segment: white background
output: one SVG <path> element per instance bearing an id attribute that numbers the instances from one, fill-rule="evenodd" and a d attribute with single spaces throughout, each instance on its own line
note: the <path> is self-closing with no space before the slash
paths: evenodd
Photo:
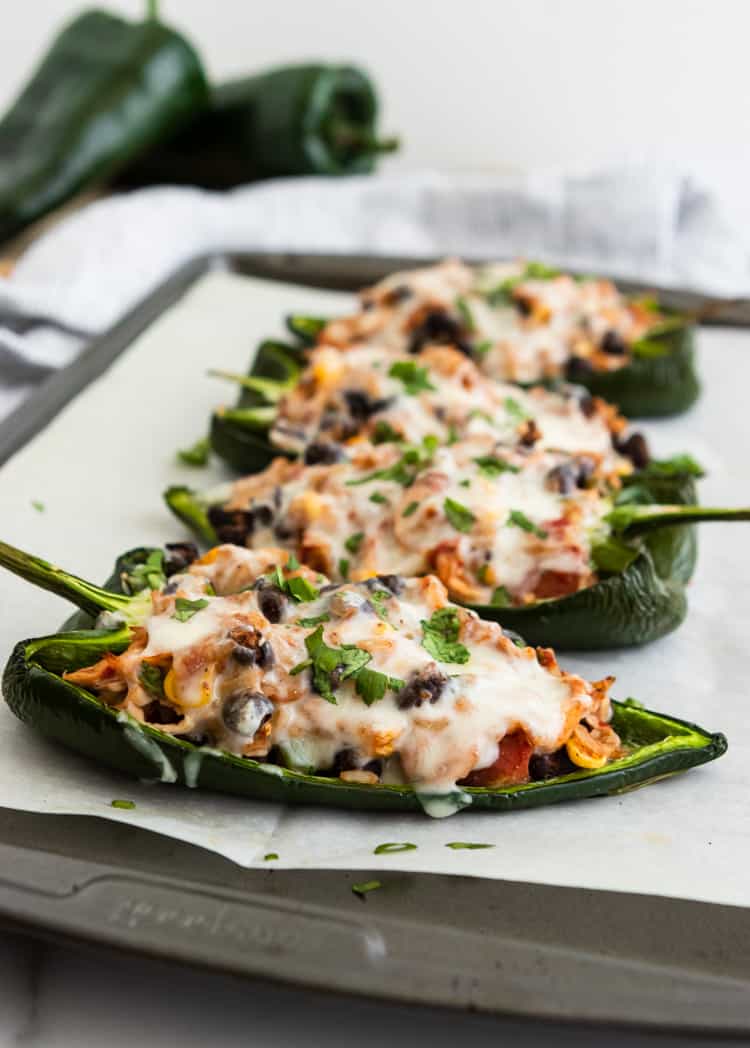
<path id="1" fill-rule="evenodd" d="M 274 0 L 271 4 L 244 0 L 161 0 L 162 16 L 184 30 L 199 46 L 210 73 L 216 77 L 241 74 L 282 62 L 311 58 L 358 61 L 373 73 L 383 98 L 384 128 L 401 133 L 405 147 L 392 165 L 413 167 L 433 165 L 446 169 L 482 169 L 604 165 L 625 160 L 674 165 L 729 180 L 739 192 L 750 167 L 750 82 L 747 76 L 750 3 L 741 0 L 404 0 Z M 5 0 L 0 38 L 0 108 L 8 104 L 54 32 L 84 6 L 79 0 Z M 107 6 L 136 18 L 146 5 L 139 0 L 108 0 Z"/>

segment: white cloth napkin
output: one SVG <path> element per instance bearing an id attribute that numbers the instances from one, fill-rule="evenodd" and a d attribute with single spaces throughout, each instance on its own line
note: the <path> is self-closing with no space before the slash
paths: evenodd
<path id="1" fill-rule="evenodd" d="M 9 277 L 0 280 L 0 314 L 47 315 L 90 336 L 104 331 L 181 265 L 200 254 L 224 250 L 276 250 L 418 256 L 457 254 L 479 257 L 506 257 L 520 254 L 578 268 L 598 270 L 659 285 L 693 289 L 724 297 L 750 296 L 750 250 L 724 214 L 717 198 L 685 176 L 662 175 L 647 169 L 617 170 L 577 176 L 553 174 L 459 176 L 434 173 L 330 179 L 315 177 L 272 181 L 218 195 L 191 188 L 159 187 L 103 199 L 70 216 L 32 245 Z M 0 323 L 0 417 L 16 405 L 45 373 L 68 363 L 88 341 L 44 326 L 19 336 Z"/>

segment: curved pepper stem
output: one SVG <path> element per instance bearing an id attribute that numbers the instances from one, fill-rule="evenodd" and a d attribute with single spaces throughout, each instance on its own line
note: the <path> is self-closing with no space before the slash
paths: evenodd
<path id="1" fill-rule="evenodd" d="M 159 0 L 147 0 L 146 7 L 146 19 L 156 21 L 159 17 Z"/>
<path id="2" fill-rule="evenodd" d="M 218 544 L 219 540 L 215 530 L 208 517 L 208 510 L 212 504 L 218 504 L 222 499 L 199 494 L 188 487 L 182 486 L 171 486 L 164 494 L 165 501 L 175 516 L 185 524 L 205 542 L 212 546 Z"/>
<path id="3" fill-rule="evenodd" d="M 285 394 L 293 388 L 297 380 L 296 374 L 287 381 L 277 380 L 216 369 L 212 369 L 208 371 L 209 376 L 225 379 L 233 382 L 245 389 L 252 391 L 260 395 L 267 404 L 277 404 Z"/>
<path id="4" fill-rule="evenodd" d="M 67 599 L 87 613 L 97 615 L 102 611 L 122 613 L 133 606 L 134 598 L 112 592 L 88 582 L 40 558 L 16 548 L 4 542 L 0 542 L 0 565 L 31 583 Z"/>
<path id="5" fill-rule="evenodd" d="M 631 536 L 674 525 L 688 525 L 701 522 L 720 521 L 750 521 L 750 508 L 719 508 L 685 505 L 649 505 L 627 504 L 615 508 L 605 518 L 614 532 Z"/>
<path id="6" fill-rule="evenodd" d="M 248 408 L 229 408 L 221 410 L 217 413 L 223 420 L 237 423 L 260 432 L 264 432 L 270 429 L 276 418 L 276 410 L 274 406 L 268 405 Z"/>

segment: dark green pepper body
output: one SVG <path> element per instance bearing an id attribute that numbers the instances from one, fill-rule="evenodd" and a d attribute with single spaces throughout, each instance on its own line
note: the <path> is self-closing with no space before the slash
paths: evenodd
<path id="1" fill-rule="evenodd" d="M 183 131 L 149 151 L 121 176 L 120 181 L 131 185 L 159 182 L 194 184 L 214 189 L 224 189 L 262 178 L 314 174 L 361 174 L 373 171 L 378 153 L 395 148 L 396 142 L 376 140 L 377 98 L 370 78 L 357 67 L 317 64 L 284 67 L 218 86 L 212 92 L 209 108 Z"/>
<path id="2" fill-rule="evenodd" d="M 628 364 L 614 371 L 595 371 L 575 374 L 574 380 L 589 389 L 591 393 L 614 403 L 624 415 L 635 418 L 665 417 L 684 412 L 694 403 L 701 391 L 695 368 L 694 334 L 692 325 L 686 324 L 670 331 L 641 340 Z"/>
<path id="3" fill-rule="evenodd" d="M 133 24 L 103 11 L 91 10 L 79 16 L 60 33 L 22 93 L 0 123 L 0 239 L 4 239 L 62 203 L 86 186 L 110 177 L 139 154 L 182 125 L 207 104 L 208 88 L 199 58 L 189 43 L 180 35 L 154 19 Z"/>
<path id="4" fill-rule="evenodd" d="M 320 775 L 309 775 L 225 753 L 205 752 L 191 743 L 119 715 L 87 691 L 62 679 L 61 673 L 93 664 L 107 651 L 122 651 L 129 644 L 129 628 L 111 632 L 83 629 L 18 643 L 3 676 L 3 695 L 14 714 L 50 739 L 116 770 L 143 779 L 182 783 L 258 800 L 376 811 L 422 811 L 424 802 L 410 786 L 356 784 Z M 470 797 L 469 810 L 516 811 L 550 803 L 618 793 L 718 758 L 726 751 L 726 740 L 722 734 L 710 734 L 697 726 L 642 709 L 638 704 L 614 702 L 613 724 L 629 753 L 599 770 L 582 770 L 548 780 L 506 787 L 465 789 L 463 803 Z M 119 559 L 110 587 L 121 592 L 123 580 L 135 564 L 144 562 L 152 550 L 139 548 Z M 81 612 L 68 625 L 84 626 L 92 620 Z M 62 588 L 47 580 L 41 584 L 62 593 Z M 70 595 L 88 606 L 87 598 L 78 593 Z"/>

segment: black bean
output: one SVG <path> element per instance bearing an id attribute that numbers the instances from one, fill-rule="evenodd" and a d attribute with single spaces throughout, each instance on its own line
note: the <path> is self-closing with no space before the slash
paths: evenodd
<path id="1" fill-rule="evenodd" d="M 280 623 L 284 618 L 287 604 L 287 599 L 283 592 L 276 586 L 268 584 L 266 580 L 259 579 L 255 587 L 258 593 L 258 605 L 261 612 L 272 624 Z"/>
<path id="2" fill-rule="evenodd" d="M 458 320 L 445 311 L 439 310 L 432 310 L 426 314 L 422 321 L 412 332 L 408 348 L 410 353 L 418 353 L 427 344 L 446 344 L 453 345 L 468 356 L 472 355 L 472 345 L 466 340 L 464 329 Z"/>
<path id="3" fill-rule="evenodd" d="M 579 404 L 582 414 L 587 418 L 592 418 L 596 413 L 596 405 L 594 399 L 591 395 L 587 394 L 580 398 Z"/>
<path id="4" fill-rule="evenodd" d="M 622 336 L 615 330 L 608 330 L 603 337 L 600 346 L 601 350 L 607 354 L 620 356 L 626 354 L 628 348 L 626 343 Z"/>
<path id="5" fill-rule="evenodd" d="M 587 488 L 592 477 L 596 469 L 596 462 L 591 456 L 580 455 L 575 459 L 577 470 L 577 486 L 580 488 Z"/>
<path id="6" fill-rule="evenodd" d="M 353 419 L 362 422 L 366 421 L 375 414 L 388 408 L 393 403 L 393 398 L 372 399 L 367 392 L 360 390 L 345 390 L 343 395 L 348 407 L 349 412 Z"/>
<path id="7" fill-rule="evenodd" d="M 533 310 L 533 301 L 525 296 L 519 294 L 514 296 L 514 304 L 518 312 L 523 316 L 529 316 Z"/>
<path id="8" fill-rule="evenodd" d="M 567 774 L 577 769 L 568 756 L 565 748 L 562 748 L 550 754 L 533 754 L 529 762 L 529 774 L 532 781 L 539 781 Z"/>
<path id="9" fill-rule="evenodd" d="M 345 748 L 335 753 L 332 769 L 333 774 L 337 776 L 345 771 L 356 770 L 361 767 L 361 757 L 358 751 L 352 748 Z"/>
<path id="10" fill-rule="evenodd" d="M 147 723 L 163 725 L 168 724 L 174 724 L 182 719 L 180 714 L 168 705 L 157 700 L 154 700 L 143 707 L 143 715 L 144 719 Z"/>
<path id="11" fill-rule="evenodd" d="M 190 541 L 165 543 L 164 571 L 167 577 L 183 571 L 198 558 L 199 552 L 196 544 Z"/>
<path id="12" fill-rule="evenodd" d="M 231 731 L 249 738 L 253 738 L 257 731 L 272 717 L 274 710 L 274 704 L 265 696 L 261 692 L 243 689 L 228 696 L 222 707 L 222 718 L 225 724 Z"/>
<path id="13" fill-rule="evenodd" d="M 642 469 L 646 467 L 650 460 L 650 454 L 647 442 L 644 436 L 640 433 L 635 433 L 623 441 L 619 441 L 614 445 L 620 453 L 631 461 L 636 469 Z"/>
<path id="14" fill-rule="evenodd" d="M 274 489 L 273 498 L 274 507 L 276 510 L 280 509 L 282 504 L 283 498 L 283 494 L 281 486 L 277 485 Z"/>
<path id="15" fill-rule="evenodd" d="M 252 627 L 245 628 L 241 627 L 234 627 L 229 633 L 229 638 L 233 642 L 232 657 L 242 665 L 256 665 L 265 670 L 274 664 L 275 658 L 273 650 L 269 642 L 263 641 L 261 633 Z"/>
<path id="16" fill-rule="evenodd" d="M 594 370 L 593 366 L 588 359 L 574 355 L 569 358 L 566 369 L 566 377 L 571 381 L 583 381 L 591 376 Z"/>
<path id="17" fill-rule="evenodd" d="M 275 536 L 283 543 L 296 543 L 300 535 L 301 530 L 298 525 L 293 525 L 287 521 L 279 521 L 275 526 L 273 530 Z"/>
<path id="18" fill-rule="evenodd" d="M 558 492 L 565 495 L 572 493 L 577 487 L 577 471 L 571 462 L 567 462 L 559 465 L 550 470 L 546 477 L 546 485 L 550 490 Z"/>
<path id="19" fill-rule="evenodd" d="M 316 441 L 307 446 L 304 455 L 304 461 L 306 465 L 313 465 L 322 464 L 326 465 L 335 463 L 341 460 L 342 453 L 339 447 L 335 444 L 328 442 L 320 441 Z"/>
<path id="20" fill-rule="evenodd" d="M 366 583 L 367 587 L 372 591 L 382 588 L 388 589 L 391 593 L 397 596 L 403 592 L 405 585 L 404 579 L 400 575 L 392 574 L 381 574 L 370 578 Z"/>
<path id="21" fill-rule="evenodd" d="M 369 771 L 380 777 L 383 769 L 383 759 L 376 758 L 366 762 L 358 750 L 351 748 L 344 748 L 336 753 L 331 771 L 334 776 L 339 776 L 343 772 L 355 770 Z"/>
<path id="22" fill-rule="evenodd" d="M 251 510 L 253 518 L 254 526 L 268 527 L 274 519 L 274 512 L 271 506 L 261 504 Z"/>
<path id="23" fill-rule="evenodd" d="M 440 697 L 447 682 L 448 678 L 436 669 L 429 666 L 413 674 L 404 687 L 397 695 L 396 702 L 400 709 L 407 709 L 421 706 L 423 702 L 435 703 Z"/>
<path id="24" fill-rule="evenodd" d="M 533 419 L 528 419 L 524 424 L 519 439 L 521 444 L 529 448 L 533 447 L 542 436 L 541 432 Z"/>
<path id="25" fill-rule="evenodd" d="M 227 510 L 220 506 L 211 506 L 208 511 L 208 519 L 216 532 L 218 539 L 222 542 L 244 545 L 247 538 L 251 535 L 254 528 L 254 519 L 252 511 L 239 509 Z"/>
<path id="26" fill-rule="evenodd" d="M 172 595 L 178 591 L 180 584 L 180 579 L 170 582 L 163 588 L 162 592 L 166 595 Z"/>

